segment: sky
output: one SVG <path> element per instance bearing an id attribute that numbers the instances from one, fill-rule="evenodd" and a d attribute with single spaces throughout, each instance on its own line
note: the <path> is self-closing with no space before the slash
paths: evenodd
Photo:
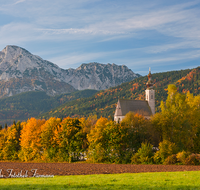
<path id="1" fill-rule="evenodd" d="M 150 66 L 152 73 L 171 71 L 198 67 L 200 64 L 200 0 L 139 0 L 41 0 L 0 0 L 0 51 L 4 49 L 7 45 L 16 45 L 26 49 L 33 54 L 52 62 L 64 69 L 75 68 L 79 67 L 83 63 L 97 62 L 105 64 L 110 63 L 114 63 L 118 65 L 125 65 L 134 72 L 143 75 L 147 75 Z"/>

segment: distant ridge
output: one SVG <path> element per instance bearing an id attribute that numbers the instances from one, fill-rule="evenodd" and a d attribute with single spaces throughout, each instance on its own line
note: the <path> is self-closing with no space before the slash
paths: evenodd
<path id="1" fill-rule="evenodd" d="M 119 66 L 113 63 L 114 64 L 102 64 L 94 62 L 93 63 L 83 64 L 79 67 L 76 69 L 65 70 L 67 71 L 70 78 L 68 79 L 68 83 L 74 87 L 74 88 L 79 90 L 90 89 L 101 90 L 106 89 L 110 87 L 113 87 L 132 80 L 141 76 L 141 75 L 133 73 L 133 72 L 129 69 L 125 65 Z"/>

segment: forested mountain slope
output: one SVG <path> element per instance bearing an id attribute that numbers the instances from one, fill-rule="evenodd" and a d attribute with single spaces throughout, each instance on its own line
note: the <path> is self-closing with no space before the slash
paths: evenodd
<path id="1" fill-rule="evenodd" d="M 54 97 L 46 95 L 46 93 L 45 92 L 37 91 L 27 92 L 23 93 L 13 96 L 1 99 L 0 100 L 0 124 L 3 125 L 6 123 L 9 124 L 13 122 L 13 120 L 18 121 L 26 120 L 31 117 L 35 117 L 50 110 L 59 106 L 68 101 L 74 100 L 75 99 L 87 97 L 91 96 L 97 92 L 96 90 L 85 90 L 81 91 L 76 91 L 72 93 L 65 94 L 59 95 Z"/>
<path id="2" fill-rule="evenodd" d="M 98 117 L 103 116 L 107 117 L 109 116 L 113 117 L 116 105 L 118 98 L 145 100 L 145 93 L 147 78 L 147 76 L 144 77 L 140 77 L 130 82 L 124 83 L 116 87 L 106 90 L 100 91 L 91 97 L 87 98 L 82 98 L 68 102 L 49 112 L 40 116 L 40 118 L 48 118 L 53 116 L 58 117 L 64 117 L 69 116 L 73 117 L 84 116 L 86 117 L 92 114 L 97 114 Z M 188 90 L 195 95 L 199 94 L 200 86 L 200 67 L 197 68 L 177 71 L 173 71 L 153 74 L 152 77 L 154 84 L 154 88 L 156 91 L 156 111 L 159 111 L 159 105 L 161 100 L 165 101 L 167 97 L 167 93 L 166 91 L 168 84 L 175 84 L 178 88 L 179 92 L 187 92 Z"/>

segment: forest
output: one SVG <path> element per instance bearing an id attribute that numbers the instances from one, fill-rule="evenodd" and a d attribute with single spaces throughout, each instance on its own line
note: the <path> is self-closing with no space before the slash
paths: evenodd
<path id="1" fill-rule="evenodd" d="M 9 97 L 0 99 L 0 124 L 3 125 L 8 124 L 8 125 L 12 124 L 14 120 L 17 121 L 23 121 L 29 119 L 27 118 L 35 117 L 50 110 L 59 106 L 67 102 L 67 101 L 71 101 L 77 99 L 87 97 L 94 95 L 97 91 L 98 90 L 94 90 L 86 89 L 88 90 L 78 91 L 78 90 L 74 92 L 55 96 L 48 96 L 45 92 L 39 91 L 34 91 L 26 92 Z"/>
<path id="2" fill-rule="evenodd" d="M 101 117 L 98 119 L 96 115 L 91 115 L 88 117 L 70 117 L 60 118 L 52 117 L 46 120 L 42 119 L 31 118 L 23 122 L 18 122 L 0 129 L 0 160 L 24 161 L 53 162 L 72 162 L 85 159 L 87 162 L 98 163 L 121 163 L 144 164 L 181 164 L 200 165 L 200 95 L 194 95 L 188 91 L 183 93 L 178 91 L 177 87 L 173 84 L 169 84 L 166 90 L 168 95 L 166 101 L 161 101 L 160 106 L 160 111 L 150 118 L 152 119 L 146 119 L 141 115 L 130 112 L 124 118 L 121 123 L 115 123 L 111 118 Z"/>

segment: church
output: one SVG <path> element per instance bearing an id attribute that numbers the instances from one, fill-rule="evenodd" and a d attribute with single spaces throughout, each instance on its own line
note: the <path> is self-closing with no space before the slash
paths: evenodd
<path id="1" fill-rule="evenodd" d="M 125 116 L 128 112 L 132 112 L 137 113 L 142 115 L 146 118 L 149 119 L 150 117 L 151 116 L 155 114 L 155 90 L 153 89 L 153 85 L 151 71 L 149 68 L 148 80 L 147 84 L 146 82 L 147 88 L 145 91 L 145 100 L 138 100 L 122 99 L 118 99 L 118 101 L 115 112 L 114 117 L 114 121 L 118 123 L 120 123 Z"/>

